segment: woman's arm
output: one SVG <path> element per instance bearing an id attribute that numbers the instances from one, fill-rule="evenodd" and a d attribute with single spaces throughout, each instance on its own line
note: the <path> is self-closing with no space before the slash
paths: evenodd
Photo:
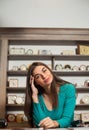
<path id="1" fill-rule="evenodd" d="M 66 97 L 65 98 L 65 103 L 63 112 L 62 117 L 61 119 L 57 120 L 56 120 L 60 125 L 61 128 L 70 126 L 70 125 L 73 120 L 74 116 L 74 112 L 76 101 L 76 94 L 75 87 L 71 84 L 70 84 L 66 86 L 65 93 Z"/>
<path id="2" fill-rule="evenodd" d="M 30 81 L 32 92 L 33 108 L 33 119 L 34 117 L 33 121 L 34 119 L 34 125 L 35 123 L 38 127 L 40 121 L 46 117 L 46 116 L 43 112 L 40 105 L 38 97 L 38 91 L 34 84 L 34 77 L 31 76 Z"/>
<path id="3" fill-rule="evenodd" d="M 69 84 L 69 85 L 64 88 L 66 88 L 64 92 L 65 92 L 66 97 L 65 98 L 65 103 L 63 113 L 61 119 L 56 120 L 52 120 L 51 118 L 46 115 L 45 115 L 39 102 L 37 103 L 34 102 L 33 105 L 33 114 L 34 122 L 38 127 L 40 123 L 41 128 L 42 127 L 48 128 L 57 127 L 61 127 L 61 128 L 70 126 L 72 119 L 73 121 L 73 116 L 74 112 L 76 99 L 75 88 L 74 86 Z"/>
<path id="4" fill-rule="evenodd" d="M 40 121 L 47 117 L 42 110 L 41 105 L 40 107 L 40 103 L 33 103 L 33 114 L 34 122 L 38 127 L 40 122 Z"/>
<path id="5" fill-rule="evenodd" d="M 44 114 L 44 112 L 43 112 L 41 107 L 39 103 L 34 103 L 33 105 L 34 109 L 33 107 L 34 112 L 33 110 L 33 116 L 36 126 L 40 127 L 49 128 L 55 128 L 59 127 L 59 123 L 55 120 L 52 120 L 51 118 Z"/>

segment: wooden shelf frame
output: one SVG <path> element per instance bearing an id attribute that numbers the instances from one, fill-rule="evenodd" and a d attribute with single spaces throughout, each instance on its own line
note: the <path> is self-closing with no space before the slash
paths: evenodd
<path id="1" fill-rule="evenodd" d="M 81 42 L 81 43 L 85 44 L 89 42 L 89 29 L 80 28 L 82 29 L 74 28 L 0 28 L 0 86 L 1 92 L 0 90 L 0 95 L 2 98 L 2 100 L 0 100 L 0 118 L 4 118 L 6 113 L 6 111 L 13 109 L 11 108 L 13 107 L 14 110 L 20 110 L 24 107 L 20 106 L 16 106 L 16 107 L 12 106 L 6 105 L 6 97 L 7 93 L 10 93 L 14 91 L 15 93 L 18 91 L 25 92 L 25 89 L 23 88 L 13 89 L 15 88 L 8 88 L 7 85 L 7 77 L 10 76 L 26 76 L 27 72 L 26 71 L 22 72 L 18 71 L 17 72 L 7 71 L 8 69 L 8 61 L 11 60 L 33 60 L 33 57 L 35 61 L 37 59 L 42 60 L 44 59 L 45 61 L 48 60 L 52 61 L 52 67 L 54 70 L 54 62 L 57 60 L 69 60 L 73 61 L 74 60 L 79 61 L 77 60 L 89 61 L 89 56 L 81 55 L 72 55 L 68 56 L 62 55 L 30 55 L 32 56 L 26 55 L 8 55 L 9 45 L 13 45 L 11 46 L 18 45 L 29 45 L 29 44 L 34 46 L 36 45 L 40 46 L 47 45 L 45 46 L 53 45 L 60 46 L 64 45 L 69 46 L 69 45 L 74 46 Z M 89 72 L 88 71 L 84 71 L 72 72 L 74 71 L 68 72 L 63 72 L 52 70 L 57 74 L 63 76 L 63 75 L 68 76 L 89 76 Z M 89 110 L 89 105 L 77 105 L 76 108 L 78 110 Z M 89 92 L 89 89 L 87 88 L 77 88 L 77 91 L 81 92 L 79 93 L 85 92 L 83 93 Z"/>

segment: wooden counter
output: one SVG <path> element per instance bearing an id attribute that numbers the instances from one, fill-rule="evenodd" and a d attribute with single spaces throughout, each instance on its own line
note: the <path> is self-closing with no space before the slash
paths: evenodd
<path id="1" fill-rule="evenodd" d="M 59 128 L 49 129 L 37 128 L 11 128 L 7 129 L 9 128 L 5 129 L 7 128 L 1 128 L 0 130 L 89 130 L 89 127 L 85 128 L 87 127 L 77 127 L 75 128 Z"/>

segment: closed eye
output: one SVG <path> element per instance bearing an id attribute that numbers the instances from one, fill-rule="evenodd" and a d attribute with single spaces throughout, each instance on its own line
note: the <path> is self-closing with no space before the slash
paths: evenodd
<path id="1" fill-rule="evenodd" d="M 35 74 L 34 78 L 37 79 L 41 78 L 41 74 L 37 73 L 39 74 Z M 44 66 L 41 71 L 43 72 L 41 73 L 45 73 L 47 70 Z"/>
<path id="2" fill-rule="evenodd" d="M 40 78 L 40 74 L 38 74 L 33 77 L 36 79 Z"/>
<path id="3" fill-rule="evenodd" d="M 44 72 L 45 72 L 48 70 L 46 69 L 41 70 Z"/>

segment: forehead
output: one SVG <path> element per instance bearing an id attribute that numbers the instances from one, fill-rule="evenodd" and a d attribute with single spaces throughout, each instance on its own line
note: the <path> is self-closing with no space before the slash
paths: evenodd
<path id="1" fill-rule="evenodd" d="M 45 66 L 41 65 L 40 66 L 36 66 L 33 72 L 34 74 L 39 73 L 40 73 L 41 70 L 42 72 L 42 69 L 47 68 Z"/>

